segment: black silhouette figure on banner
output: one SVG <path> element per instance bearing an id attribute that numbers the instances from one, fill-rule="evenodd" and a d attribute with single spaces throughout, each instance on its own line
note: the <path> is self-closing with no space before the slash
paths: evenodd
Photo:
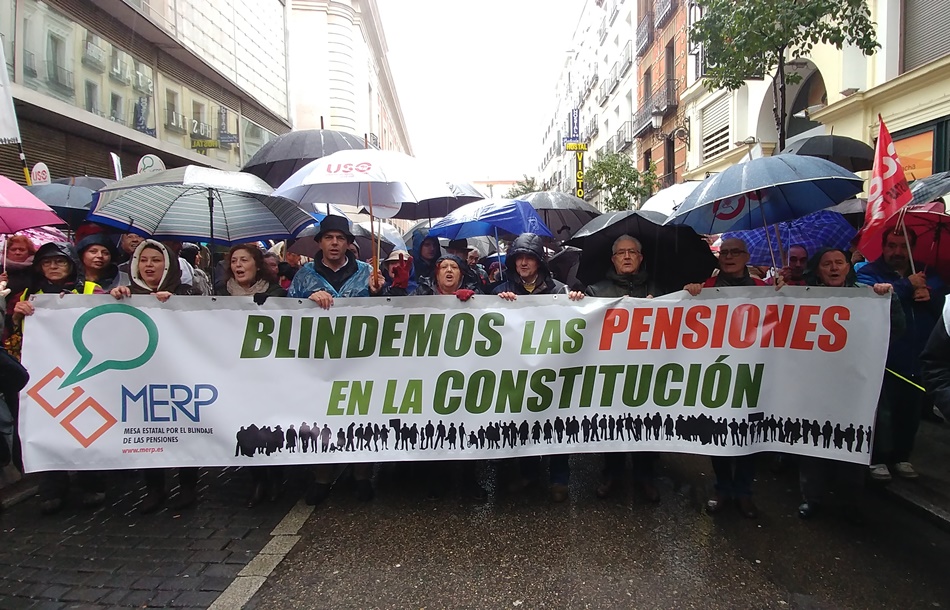
<path id="1" fill-rule="evenodd" d="M 303 453 L 307 453 L 309 448 L 310 436 L 311 427 L 305 422 L 301 422 L 299 429 L 300 440 L 301 444 L 301 449 Z"/>
<path id="2" fill-rule="evenodd" d="M 520 442 L 521 446 L 525 446 L 529 440 L 530 434 L 530 428 L 527 420 L 523 420 L 518 429 L 518 435 Z"/>
<path id="3" fill-rule="evenodd" d="M 852 452 L 855 440 L 856 440 L 856 431 L 853 424 L 849 424 L 847 428 L 844 431 L 844 437 L 845 443 L 847 447 L 848 452 Z"/>
<path id="4" fill-rule="evenodd" d="M 595 414 L 591 419 L 591 441 L 595 441 L 595 442 L 600 440 L 599 427 L 599 414 Z"/>
<path id="5" fill-rule="evenodd" d="M 447 431 L 444 423 L 440 420 L 436 428 L 436 443 L 439 449 L 444 449 L 446 439 L 446 435 Z"/>
<path id="6" fill-rule="evenodd" d="M 862 452 L 862 447 L 864 442 L 865 436 L 864 426 L 860 424 L 856 432 L 856 443 L 855 452 L 860 453 Z"/>
<path id="7" fill-rule="evenodd" d="M 665 436 L 666 440 L 672 440 L 674 435 L 674 421 L 668 413 L 664 421 L 664 426 Z"/>
<path id="8" fill-rule="evenodd" d="M 582 420 L 581 424 L 583 431 L 583 442 L 586 443 L 590 442 L 591 438 L 591 425 L 589 420 L 587 416 L 585 415 Z"/>
<path id="9" fill-rule="evenodd" d="M 558 444 L 562 443 L 565 430 L 565 423 L 560 417 L 556 417 L 554 423 L 554 428 L 556 439 Z"/>
<path id="10" fill-rule="evenodd" d="M 553 427 L 550 420 L 546 420 L 543 426 L 543 437 L 546 444 L 551 444 L 552 440 Z"/>
<path id="11" fill-rule="evenodd" d="M 459 425 L 459 440 L 461 449 L 465 450 L 465 443 L 466 435 L 465 430 L 464 423 L 460 422 Z"/>
<path id="12" fill-rule="evenodd" d="M 834 446 L 838 449 L 842 449 L 843 447 L 844 434 L 840 426 L 840 423 L 835 425 L 833 435 L 833 442 Z"/>
<path id="13" fill-rule="evenodd" d="M 449 449 L 451 450 L 456 448 L 456 443 L 458 432 L 454 422 L 451 422 L 447 432 Z"/>
<path id="14" fill-rule="evenodd" d="M 294 428 L 294 424 L 290 424 L 286 432 L 286 446 L 289 453 L 296 453 L 297 437 L 297 432 Z"/>
<path id="15" fill-rule="evenodd" d="M 346 440 L 346 435 L 344 430 L 342 427 L 338 429 L 337 438 L 336 450 L 341 451 L 345 450 Z"/>

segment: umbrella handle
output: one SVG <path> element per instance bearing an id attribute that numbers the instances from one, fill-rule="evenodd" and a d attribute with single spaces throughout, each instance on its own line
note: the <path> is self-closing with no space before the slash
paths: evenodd
<path id="1" fill-rule="evenodd" d="M 904 207 L 901 214 L 900 223 L 905 240 L 912 274 L 916 274 L 913 253 L 909 239 L 907 229 L 905 222 L 906 215 L 903 211 L 907 208 Z"/>

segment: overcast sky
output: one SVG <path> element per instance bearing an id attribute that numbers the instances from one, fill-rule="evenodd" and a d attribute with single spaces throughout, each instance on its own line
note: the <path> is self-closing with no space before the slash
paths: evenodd
<path id="1" fill-rule="evenodd" d="M 388 59 L 415 156 L 432 164 L 454 181 L 519 179 L 525 174 L 535 177 L 542 157 L 542 135 L 553 110 L 552 95 L 585 0 L 377 0 L 389 49 Z"/>

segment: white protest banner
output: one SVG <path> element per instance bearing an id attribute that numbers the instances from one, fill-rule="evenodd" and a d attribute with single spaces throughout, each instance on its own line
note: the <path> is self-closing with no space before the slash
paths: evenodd
<path id="1" fill-rule="evenodd" d="M 259 307 L 248 297 L 173 297 L 164 305 L 150 294 L 117 301 L 108 296 L 40 296 L 35 299 L 36 313 L 26 321 L 23 360 L 33 377 L 21 396 L 20 425 L 27 470 L 106 469 L 199 465 L 207 466 L 491 458 L 560 453 L 650 450 L 727 456 L 772 450 L 867 464 L 889 333 L 889 298 L 874 296 L 869 289 L 740 288 L 705 291 L 695 299 L 682 292 L 651 300 L 587 298 L 576 304 L 563 295 L 522 297 L 512 304 L 492 296 L 477 296 L 465 303 L 451 297 L 338 299 L 328 312 L 305 300 L 272 298 Z"/>
<path id="2" fill-rule="evenodd" d="M 4 44 L 0 44 L 0 65 L 3 69 L 0 72 L 0 144 L 17 144 L 21 143 L 21 137 L 16 116 L 8 72 L 6 69 L 6 64 Z"/>

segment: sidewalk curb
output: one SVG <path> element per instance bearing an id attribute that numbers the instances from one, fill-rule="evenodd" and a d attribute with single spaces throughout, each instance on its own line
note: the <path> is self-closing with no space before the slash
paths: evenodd
<path id="1" fill-rule="evenodd" d="M 9 508 L 26 500 L 34 496 L 38 493 L 38 477 L 34 474 L 20 475 L 17 471 L 18 479 L 8 482 L 0 487 L 0 510 Z M 8 477 L 5 471 L 1 476 Z"/>
<path id="2" fill-rule="evenodd" d="M 950 531 L 950 511 L 943 508 L 926 499 L 914 489 L 914 485 L 901 481 L 895 480 L 882 489 L 884 495 L 905 506 L 943 530 Z"/>

